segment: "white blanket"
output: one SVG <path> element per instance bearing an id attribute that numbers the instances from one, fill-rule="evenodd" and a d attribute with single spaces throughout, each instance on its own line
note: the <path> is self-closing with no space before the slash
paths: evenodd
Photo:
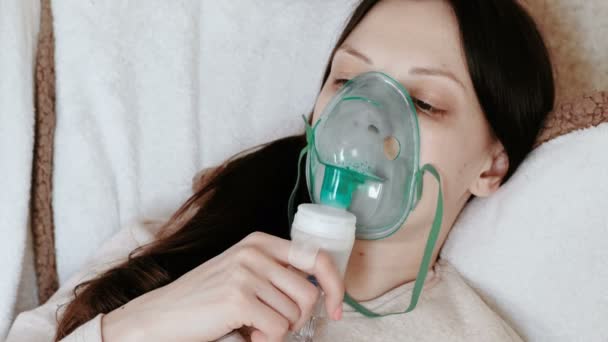
<path id="1" fill-rule="evenodd" d="M 263 1 L 171 0 L 113 1 L 52 0 L 55 17 L 58 122 L 55 148 L 54 201 L 58 271 L 62 282 L 75 271 L 93 250 L 123 225 L 145 217 L 165 217 L 189 195 L 192 175 L 202 168 L 213 165 L 239 150 L 303 129 L 299 116 L 312 110 L 327 57 L 354 0 Z M 577 196 L 606 190 L 606 176 L 597 174 L 607 170 L 604 150 L 606 127 L 585 135 L 576 133 L 541 147 L 496 197 L 487 201 L 475 201 L 465 213 L 443 252 L 486 297 L 497 305 L 520 333 L 529 338 L 567 340 L 577 331 L 579 340 L 587 335 L 607 339 L 601 320 L 605 301 L 590 302 L 606 298 L 597 281 L 606 280 L 605 244 L 598 236 L 606 226 L 605 216 L 592 211 L 605 202 L 599 195 L 593 203 Z M 583 287 L 575 289 L 568 274 L 584 280 Z M 479 215 L 481 225 L 474 225 L 472 217 Z M 582 264 L 589 273 L 575 273 Z M 591 158 L 590 150 L 604 155 Z M 557 198 L 557 204 L 542 204 Z M 539 252 L 532 249 L 544 242 Z M 509 199 L 510 206 L 499 204 Z M 557 158 L 554 151 L 565 152 Z"/>
<path id="2" fill-rule="evenodd" d="M 528 341 L 580 341 L 593 342 L 608 341 L 608 152 L 608 122 L 595 128 L 573 132 L 544 144 L 535 150 L 509 182 L 502 187 L 497 194 L 487 199 L 476 199 L 465 209 L 450 235 L 441 255 L 449 260 L 481 295 L 505 317 L 511 320 L 512 326 Z"/>
<path id="3" fill-rule="evenodd" d="M 0 268 L 2 272 L 0 280 L 0 341 L 4 338 L 10 323 L 17 312 L 30 308 L 36 303 L 32 280 L 33 268 L 31 254 L 31 242 L 28 235 L 28 217 L 32 159 L 34 112 L 33 72 L 35 53 L 39 24 L 39 0 L 1 0 L 0 5 L 0 237 Z M 29 282 L 23 287 L 19 287 L 22 278 L 28 278 Z"/>
<path id="4" fill-rule="evenodd" d="M 54 0 L 58 117 L 55 148 L 54 201 L 58 273 L 62 282 L 75 271 L 92 251 L 123 225 L 146 217 L 164 217 L 173 211 L 190 193 L 192 176 L 199 170 L 218 163 L 238 151 L 288 134 L 304 131 L 300 116 L 312 110 L 324 67 L 334 41 L 352 7 L 353 0 L 273 1 L 258 2 L 242 0 L 220 1 L 177 0 L 113 1 Z"/>

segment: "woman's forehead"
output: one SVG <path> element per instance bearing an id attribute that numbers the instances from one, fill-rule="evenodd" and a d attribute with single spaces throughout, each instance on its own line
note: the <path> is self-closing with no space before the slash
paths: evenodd
<path id="1" fill-rule="evenodd" d="M 348 37 L 342 47 L 342 52 L 354 52 L 364 56 L 376 69 L 381 69 L 397 78 L 406 76 L 413 69 L 417 68 L 442 70 L 451 74 L 464 85 L 470 87 L 470 82 L 461 42 L 457 20 L 450 5 L 444 1 L 433 0 L 423 1 L 401 0 L 386 0 L 381 2 L 370 11 Z"/>

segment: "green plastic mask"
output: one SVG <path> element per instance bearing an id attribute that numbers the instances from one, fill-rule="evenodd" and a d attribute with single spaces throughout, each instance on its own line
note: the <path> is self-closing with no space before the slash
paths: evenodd
<path id="1" fill-rule="evenodd" d="M 397 82 L 387 75 L 377 72 L 369 72 L 356 77 L 343 86 L 326 107 L 315 126 L 308 142 L 311 147 L 307 157 L 306 177 L 311 199 L 315 202 L 349 210 L 357 217 L 357 239 L 379 239 L 387 237 L 399 229 L 415 206 L 418 200 L 417 187 L 418 180 L 420 143 L 418 121 L 415 108 L 406 90 Z"/>

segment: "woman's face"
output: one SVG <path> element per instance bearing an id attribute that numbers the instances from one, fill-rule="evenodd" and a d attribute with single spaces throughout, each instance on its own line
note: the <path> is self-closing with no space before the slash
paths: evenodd
<path id="1" fill-rule="evenodd" d="M 449 228 L 471 194 L 484 197 L 497 189 L 508 165 L 501 144 L 494 139 L 478 102 L 468 71 L 456 18 L 449 4 L 443 1 L 420 1 L 386 0 L 375 6 L 349 36 L 336 53 L 331 66 L 331 72 L 318 97 L 313 114 L 313 122 L 317 120 L 326 105 L 345 81 L 367 71 L 381 71 L 400 81 L 410 93 L 417 108 L 420 126 L 421 144 L 421 165 L 429 163 L 435 166 L 441 175 L 445 202 L 444 222 Z M 419 225 L 427 230 L 435 210 L 437 188 L 434 179 L 425 175 L 423 197 L 407 224 Z"/>

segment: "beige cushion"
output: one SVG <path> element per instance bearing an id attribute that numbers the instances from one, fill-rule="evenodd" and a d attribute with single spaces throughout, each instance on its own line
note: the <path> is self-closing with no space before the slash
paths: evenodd
<path id="1" fill-rule="evenodd" d="M 608 1 L 604 0 L 522 0 L 527 6 L 529 10 L 539 24 L 552 54 L 557 83 L 558 103 L 569 100 L 591 91 L 608 89 L 608 25 Z"/>
<path id="2" fill-rule="evenodd" d="M 604 122 L 608 122 L 608 92 L 595 92 L 580 96 L 572 101 L 564 103 L 556 107 L 554 111 L 549 115 L 542 131 L 537 140 L 537 146 L 547 141 L 575 130 L 596 126 Z"/>

